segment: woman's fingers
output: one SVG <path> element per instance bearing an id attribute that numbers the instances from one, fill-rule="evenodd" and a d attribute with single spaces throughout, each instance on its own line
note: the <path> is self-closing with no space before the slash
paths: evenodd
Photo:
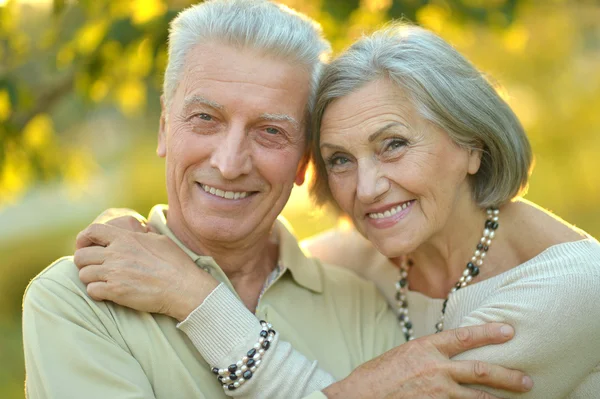
<path id="1" fill-rule="evenodd" d="M 454 361 L 450 364 L 449 373 L 452 379 L 458 383 L 463 384 L 473 384 L 482 385 L 493 388 L 506 390 L 513 392 L 527 392 L 532 388 L 533 384 L 531 378 L 521 371 L 509 369 L 504 367 L 480 361 L 472 360 L 465 360 L 463 361 Z"/>

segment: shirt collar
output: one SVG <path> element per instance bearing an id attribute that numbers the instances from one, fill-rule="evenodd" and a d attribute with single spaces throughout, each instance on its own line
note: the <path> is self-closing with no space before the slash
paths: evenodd
<path id="1" fill-rule="evenodd" d="M 297 239 L 294 235 L 291 227 L 287 221 L 283 216 L 279 216 L 273 227 L 273 238 L 279 243 L 279 255 L 278 264 L 284 268 L 285 272 L 289 271 L 296 283 L 303 287 L 320 294 L 323 290 L 322 277 L 318 260 L 307 257 L 299 245 Z M 216 278 L 222 281 L 221 277 L 226 278 L 225 274 L 211 257 L 199 255 L 189 249 L 179 240 L 167 226 L 166 212 L 168 209 L 168 205 L 155 205 L 149 213 L 148 221 L 159 233 L 167 236 L 174 242 L 198 265 L 210 273 Z"/>
<path id="2" fill-rule="evenodd" d="M 318 293 L 322 293 L 323 287 L 321 268 L 318 260 L 307 256 L 300 247 L 298 242 L 289 223 L 281 214 L 274 225 L 274 234 L 277 238 L 279 242 L 279 264 L 287 268 L 290 272 L 295 282 L 304 287 Z"/>

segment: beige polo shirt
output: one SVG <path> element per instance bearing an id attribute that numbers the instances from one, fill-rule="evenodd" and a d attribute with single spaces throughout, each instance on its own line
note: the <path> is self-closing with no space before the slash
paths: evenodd
<path id="1" fill-rule="evenodd" d="M 176 327 L 176 320 L 162 315 L 140 312 L 108 302 L 96 302 L 87 295 L 85 286 L 79 279 L 72 257 L 65 257 L 58 260 L 35 277 L 26 290 L 23 305 L 23 329 L 26 372 L 26 390 L 29 398 L 112 398 L 226 398 L 223 389 L 187 336 Z M 273 228 L 280 246 L 279 264 L 283 266 L 283 272 L 268 286 L 258 302 L 256 316 L 272 323 L 281 337 L 336 378 L 342 378 L 359 365 L 403 341 L 392 312 L 373 284 L 360 279 L 345 269 L 325 265 L 304 255 L 284 221 L 278 220 Z M 208 271 L 232 291 L 231 283 L 212 258 L 195 254 L 183 246 L 167 227 L 163 207 L 158 206 L 151 211 L 149 222 L 163 234 L 167 235 L 186 251 L 198 266 Z"/>

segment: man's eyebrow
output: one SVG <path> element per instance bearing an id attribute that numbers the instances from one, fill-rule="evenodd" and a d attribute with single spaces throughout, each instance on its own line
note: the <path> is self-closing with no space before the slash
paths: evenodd
<path id="1" fill-rule="evenodd" d="M 391 122 L 379 129 L 368 137 L 369 144 L 375 141 L 382 134 L 388 129 L 394 126 L 399 125 L 405 127 L 407 126 L 399 122 Z"/>
<path id="2" fill-rule="evenodd" d="M 260 116 L 260 119 L 268 121 L 281 121 L 288 122 L 293 125 L 293 127 L 297 129 L 298 131 L 300 128 L 300 123 L 297 121 L 292 117 L 286 114 L 275 114 L 265 113 Z"/>
<path id="3" fill-rule="evenodd" d="M 184 109 L 188 109 L 187 108 L 196 104 L 200 104 L 207 105 L 213 108 L 220 110 L 224 109 L 224 106 L 213 101 L 198 95 L 194 95 L 189 97 L 185 98 L 184 103 Z"/>

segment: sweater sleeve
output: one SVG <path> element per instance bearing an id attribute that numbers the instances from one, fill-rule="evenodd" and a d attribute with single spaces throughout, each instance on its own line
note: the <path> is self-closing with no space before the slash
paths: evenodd
<path id="1" fill-rule="evenodd" d="M 201 305 L 197 308 L 182 322 L 178 326 L 190 339 L 199 352 L 211 366 L 225 367 L 230 364 L 235 363 L 257 342 L 261 328 L 259 320 L 246 308 L 224 284 L 219 284 Z M 277 334 L 268 351 L 265 352 L 261 364 L 251 381 L 232 391 L 224 391 L 229 396 L 243 398 L 279 398 L 294 399 L 298 398 L 315 399 L 326 398 L 320 391 L 336 381 L 330 374 L 319 368 L 317 362 L 308 360 L 305 356 L 293 349 L 290 343 L 280 340 Z M 228 308 L 227 312 L 221 311 Z"/>
<path id="2" fill-rule="evenodd" d="M 516 333 L 512 340 L 500 346 L 488 346 L 469 351 L 455 357 L 456 360 L 479 360 L 521 370 L 530 375 L 534 381 L 534 389 L 528 393 L 518 394 L 481 387 L 477 387 L 504 398 L 596 398 L 600 383 L 600 305 L 597 299 L 600 291 L 600 270 L 597 265 L 564 265 L 551 273 L 531 273 L 531 268 L 517 277 L 514 281 L 508 282 L 492 292 L 479 306 L 460 321 L 460 325 L 464 326 L 494 322 L 505 322 L 514 326 Z"/>

